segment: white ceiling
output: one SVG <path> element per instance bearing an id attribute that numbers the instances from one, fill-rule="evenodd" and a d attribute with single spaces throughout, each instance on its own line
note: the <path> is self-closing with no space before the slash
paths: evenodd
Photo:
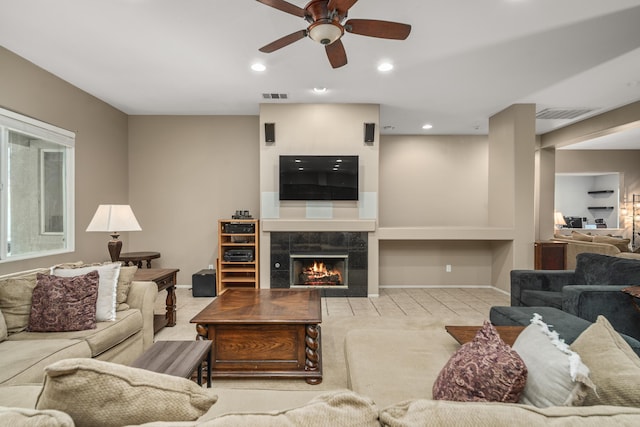
<path id="1" fill-rule="evenodd" d="M 0 45 L 129 114 L 194 114 L 257 115 L 262 102 L 319 103 L 380 103 L 382 134 L 486 134 L 489 117 L 514 103 L 536 103 L 538 111 L 547 108 L 592 109 L 578 120 L 640 100 L 640 0 L 360 0 L 350 9 L 349 18 L 381 19 L 412 24 L 412 33 L 406 41 L 385 40 L 346 33 L 342 39 L 350 62 L 343 68 L 331 69 L 322 46 L 306 38 L 268 55 L 257 50 L 265 44 L 307 26 L 303 19 L 277 10 L 253 0 L 0 0 Z M 537 120 L 538 134 L 567 125 L 570 120 Z M 288 101 L 263 100 L 262 93 L 287 93 Z M 379 73 L 375 67 L 384 60 L 395 64 L 393 72 Z M 258 60 L 268 67 L 262 74 L 251 70 L 250 65 Z M 312 87 L 328 87 L 326 94 L 313 94 Z M 307 0 L 290 0 L 302 8 Z M 421 128 L 426 122 L 434 125 L 428 132 Z"/>

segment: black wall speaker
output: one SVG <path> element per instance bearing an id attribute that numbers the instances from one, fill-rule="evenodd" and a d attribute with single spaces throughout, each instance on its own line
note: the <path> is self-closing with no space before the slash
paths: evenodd
<path id="1" fill-rule="evenodd" d="M 375 123 L 364 123 L 364 142 L 368 144 L 368 145 L 372 145 L 374 141 L 375 135 Z"/>
<path id="2" fill-rule="evenodd" d="M 265 130 L 265 142 L 270 143 L 274 143 L 275 141 L 275 123 L 266 123 L 264 124 Z"/>

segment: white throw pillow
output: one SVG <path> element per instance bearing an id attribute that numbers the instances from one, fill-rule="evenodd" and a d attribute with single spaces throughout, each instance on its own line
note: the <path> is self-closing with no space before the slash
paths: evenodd
<path id="1" fill-rule="evenodd" d="M 116 316 L 117 286 L 121 263 L 108 263 L 106 264 L 67 269 L 63 268 L 55 268 L 52 273 L 57 276 L 64 277 L 73 277 L 86 274 L 92 271 L 98 271 L 99 276 L 98 297 L 96 307 L 96 321 L 114 321 Z"/>
<path id="2" fill-rule="evenodd" d="M 527 381 L 519 403 L 531 405 L 542 408 L 552 406 L 579 406 L 583 403 L 588 391 L 595 388 L 589 377 L 589 368 L 582 363 L 579 355 L 570 349 L 568 345 L 559 337 L 557 332 L 549 330 L 548 325 L 543 322 L 541 316 L 536 313 L 531 321 L 531 324 L 522 331 L 512 347 L 524 361 L 528 371 Z"/>

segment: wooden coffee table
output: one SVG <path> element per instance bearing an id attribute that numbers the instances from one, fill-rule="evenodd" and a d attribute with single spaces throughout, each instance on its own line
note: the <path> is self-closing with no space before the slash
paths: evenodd
<path id="1" fill-rule="evenodd" d="M 458 343 L 463 344 L 471 341 L 482 327 L 483 326 L 451 326 L 449 325 L 444 327 L 449 334 L 455 338 Z M 510 346 L 512 346 L 518 336 L 525 328 L 524 326 L 494 326 L 503 341 Z"/>
<path id="2" fill-rule="evenodd" d="M 320 292 L 316 289 L 295 290 L 281 289 L 228 289 L 192 319 L 190 323 L 195 323 L 198 337 L 212 341 L 212 376 L 220 378 L 304 378 L 308 384 L 319 384 L 322 380 L 322 369 L 320 331 L 320 324 L 322 320 Z"/>

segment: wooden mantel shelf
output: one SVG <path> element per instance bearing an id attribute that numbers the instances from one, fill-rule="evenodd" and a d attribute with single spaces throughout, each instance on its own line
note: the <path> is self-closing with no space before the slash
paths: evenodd
<path id="1" fill-rule="evenodd" d="M 378 230 L 378 240 L 458 240 L 509 241 L 514 239 L 514 229 L 510 228 L 490 227 L 432 227 L 380 227 Z"/>
<path id="2" fill-rule="evenodd" d="M 263 219 L 261 222 L 261 230 L 267 232 L 280 232 L 295 231 L 299 232 L 324 231 L 331 231 L 372 232 L 376 230 L 376 220 L 338 220 L 332 219 L 328 220 L 318 219 L 287 220 L 277 219 Z"/>

